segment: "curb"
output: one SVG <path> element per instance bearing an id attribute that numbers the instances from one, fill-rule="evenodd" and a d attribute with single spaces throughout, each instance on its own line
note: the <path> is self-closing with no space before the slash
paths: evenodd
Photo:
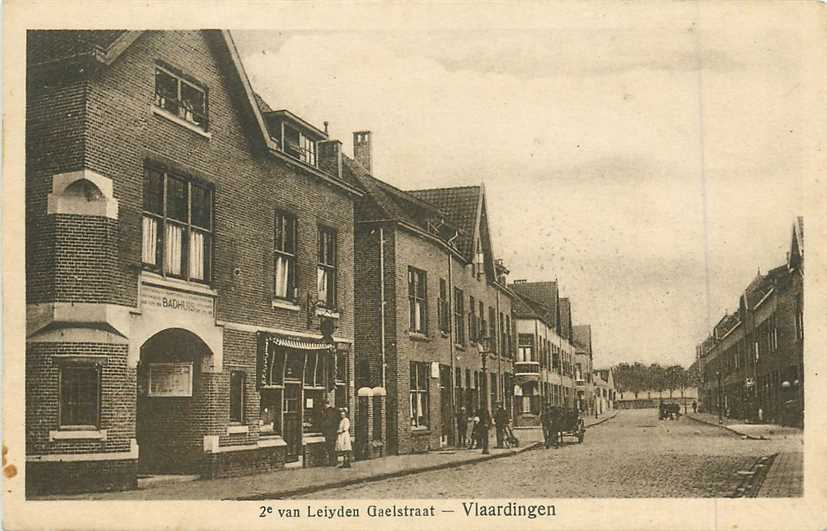
<path id="1" fill-rule="evenodd" d="M 739 431 L 723 424 L 720 424 L 701 419 L 687 414 L 686 417 L 696 422 L 704 424 L 721 428 L 731 432 L 742 437 L 745 437 L 749 440 L 770 440 L 762 436 L 757 437 Z"/>
<path id="2" fill-rule="evenodd" d="M 289 490 L 277 491 L 223 499 L 225 501 L 229 500 L 238 501 L 253 501 L 271 499 L 281 499 L 308 494 L 320 491 L 346 487 L 353 485 L 385 480 L 410 475 L 483 462 L 495 459 L 515 456 L 543 445 L 538 441 L 506 453 L 485 455 L 465 461 L 444 463 L 389 472 L 366 477 L 345 479 L 327 483 L 307 486 Z"/>
<path id="3" fill-rule="evenodd" d="M 618 413 L 615 413 L 614 415 L 601 419 L 594 423 L 585 425 L 586 428 L 590 428 L 598 425 L 608 421 L 615 418 L 616 417 Z"/>

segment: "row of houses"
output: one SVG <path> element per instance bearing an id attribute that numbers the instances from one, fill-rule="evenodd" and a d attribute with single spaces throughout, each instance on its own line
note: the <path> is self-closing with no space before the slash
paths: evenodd
<path id="1" fill-rule="evenodd" d="M 758 273 L 739 296 L 737 310 L 725 313 L 715 326 L 708 337 L 696 347 L 696 357 L 702 380 L 700 392 L 701 407 L 708 412 L 749 421 L 778 423 L 802 427 L 804 413 L 803 312 L 804 239 L 803 220 L 799 216 L 792 227 L 789 253 L 785 263 L 770 270 L 765 274 Z"/>
<path id="2" fill-rule="evenodd" d="M 559 296 L 557 282 L 508 282 L 509 268 L 494 255 L 484 186 L 402 191 L 373 175 L 371 132 L 353 133 L 353 158 L 343 154 L 341 142 L 288 110 L 274 110 L 252 88 L 229 31 L 34 31 L 27 39 L 26 220 L 26 477 L 28 494 L 132 488 L 141 474 L 194 474 L 208 478 L 268 471 L 296 462 L 315 467 L 326 460 L 320 419 L 326 402 L 348 409 L 354 425 L 355 450 L 360 457 L 427 451 L 455 443 L 457 414 L 503 405 L 518 425 L 536 424 L 543 404 L 603 410 L 608 393 L 596 399 L 590 326 L 573 326 L 571 301 Z"/>

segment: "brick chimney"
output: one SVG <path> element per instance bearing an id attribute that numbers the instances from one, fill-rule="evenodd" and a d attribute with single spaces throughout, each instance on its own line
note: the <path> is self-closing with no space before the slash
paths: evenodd
<path id="1" fill-rule="evenodd" d="M 338 140 L 326 140 L 318 143 L 318 151 L 319 167 L 322 171 L 339 178 L 342 176 L 342 143 Z"/>
<path id="2" fill-rule="evenodd" d="M 371 135 L 371 131 L 358 131 L 353 133 L 353 146 L 354 158 L 366 169 L 368 173 L 372 173 L 372 156 Z"/>

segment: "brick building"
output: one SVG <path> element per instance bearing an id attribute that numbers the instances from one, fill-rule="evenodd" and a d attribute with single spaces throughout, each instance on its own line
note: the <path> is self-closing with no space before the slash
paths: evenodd
<path id="1" fill-rule="evenodd" d="M 576 394 L 574 386 L 575 368 L 575 347 L 567 336 L 572 332 L 570 306 L 567 299 L 559 298 L 557 282 L 529 282 L 519 279 L 509 286 L 515 296 L 514 308 L 517 331 L 517 352 L 514 364 L 515 372 L 515 422 L 519 425 L 537 425 L 540 421 L 539 416 L 541 405 L 547 403 L 557 406 L 574 407 Z M 567 310 L 563 310 L 562 301 L 566 301 Z"/>
<path id="2" fill-rule="evenodd" d="M 342 171 L 340 143 L 288 111 L 273 111 L 253 93 L 229 32 L 34 31 L 28 34 L 26 193 L 27 310 L 26 399 L 27 493 L 132 488 L 138 474 L 182 473 L 213 477 L 269 470 L 301 458 L 310 466 L 320 457 L 319 408 L 326 397 L 343 406 L 353 406 L 353 290 L 354 202 L 363 192 Z"/>
<path id="3" fill-rule="evenodd" d="M 579 410 L 588 413 L 594 413 L 595 409 L 596 387 L 594 380 L 593 373 L 592 333 L 590 324 L 584 325 L 575 325 L 572 330 L 573 334 L 573 341 L 575 348 L 575 386 L 577 406 Z"/>
<path id="4" fill-rule="evenodd" d="M 360 388 L 387 390 L 386 433 L 372 435 L 385 438 L 389 453 L 423 452 L 455 443 L 456 413 L 464 406 L 469 413 L 504 400 L 507 409 L 511 409 L 512 361 L 515 344 L 510 291 L 506 288 L 507 269 L 494 258 L 483 186 L 404 191 L 371 176 L 370 132 L 354 133 L 355 161 L 346 160 L 346 166 L 358 176 L 366 192 L 356 208 L 356 379 Z"/>
<path id="5" fill-rule="evenodd" d="M 801 426 L 803 422 L 803 253 L 803 220 L 799 217 L 793 225 L 790 247 L 786 263 L 754 278 L 739 297 L 738 310 L 724 315 L 715 326 L 709 337 L 697 347 L 698 365 L 702 371 L 701 404 L 705 411 L 741 419 L 758 420 Z"/>

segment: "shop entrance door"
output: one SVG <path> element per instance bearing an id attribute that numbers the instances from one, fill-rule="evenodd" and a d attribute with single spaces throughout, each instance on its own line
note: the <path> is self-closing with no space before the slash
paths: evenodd
<path id="1" fill-rule="evenodd" d="M 302 431 L 301 412 L 300 408 L 301 402 L 301 384 L 285 382 L 284 417 L 283 437 L 287 445 L 286 452 L 286 462 L 293 462 L 297 461 L 301 453 L 302 443 Z"/>

